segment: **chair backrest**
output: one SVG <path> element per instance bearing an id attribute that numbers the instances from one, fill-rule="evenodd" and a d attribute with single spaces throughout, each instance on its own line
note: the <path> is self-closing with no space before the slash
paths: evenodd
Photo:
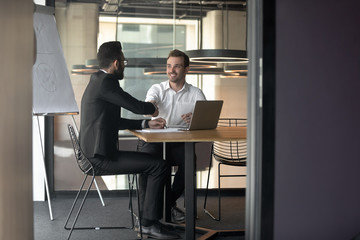
<path id="1" fill-rule="evenodd" d="M 216 160 L 229 165 L 246 166 L 247 152 L 247 143 L 246 139 L 241 141 L 216 141 L 213 143 L 213 147 L 212 151 L 213 155 Z M 220 118 L 217 126 L 225 127 L 238 126 L 247 127 L 247 119 L 231 118 Z"/>
<path id="2" fill-rule="evenodd" d="M 83 153 L 80 146 L 78 138 L 76 134 L 72 125 L 70 124 L 68 124 L 68 129 L 70 137 L 73 147 L 75 155 L 76 160 L 79 167 L 85 174 L 94 175 L 94 169 L 91 163 Z"/>

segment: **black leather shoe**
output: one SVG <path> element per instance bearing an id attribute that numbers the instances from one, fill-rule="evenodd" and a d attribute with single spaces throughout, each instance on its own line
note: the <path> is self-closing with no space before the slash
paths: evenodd
<path id="1" fill-rule="evenodd" d="M 159 221 L 158 223 L 162 226 L 161 227 L 168 231 L 175 231 L 176 227 L 175 229 L 175 226 L 172 225 L 167 223 L 163 223 Z M 137 218 L 134 224 L 134 231 L 139 232 L 140 232 L 139 224 L 139 220 Z"/>
<path id="2" fill-rule="evenodd" d="M 175 226 L 170 224 L 159 222 L 159 223 L 162 227 L 168 231 L 175 231 L 176 227 L 175 229 Z"/>
<path id="3" fill-rule="evenodd" d="M 171 208 L 171 221 L 175 223 L 184 223 L 185 221 L 185 213 L 180 209 L 175 206 Z"/>
<path id="4" fill-rule="evenodd" d="M 181 237 L 177 234 L 173 232 L 166 230 L 160 222 L 155 222 L 154 224 L 148 227 L 143 226 L 141 227 L 143 239 L 144 238 L 163 239 L 177 239 Z M 139 232 L 138 237 L 140 234 Z"/>

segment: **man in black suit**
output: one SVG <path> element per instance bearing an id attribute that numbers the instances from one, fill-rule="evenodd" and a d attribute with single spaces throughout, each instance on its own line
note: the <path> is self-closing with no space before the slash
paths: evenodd
<path id="1" fill-rule="evenodd" d="M 117 81 L 123 79 L 123 73 L 126 63 L 120 42 L 115 41 L 103 43 L 100 47 L 97 56 L 99 62 L 100 70 L 92 75 L 89 83 L 82 98 L 81 107 L 81 115 L 80 144 L 84 152 L 85 156 L 89 158 L 95 169 L 97 174 L 119 174 L 142 173 L 146 175 L 148 183 L 144 193 L 145 197 L 142 208 L 142 231 L 145 236 L 160 239 L 174 239 L 179 237 L 176 233 L 170 232 L 163 224 L 159 222 L 163 215 L 163 197 L 164 185 L 167 177 L 168 167 L 164 160 L 146 153 L 126 151 L 120 151 L 117 149 L 118 137 L 118 130 L 123 129 L 162 128 L 165 126 L 165 120 L 161 118 L 153 120 L 136 120 L 121 118 L 121 107 L 138 114 L 149 114 L 153 116 L 157 116 L 158 112 L 157 108 L 153 103 L 140 101 L 133 97 L 122 89 Z"/>

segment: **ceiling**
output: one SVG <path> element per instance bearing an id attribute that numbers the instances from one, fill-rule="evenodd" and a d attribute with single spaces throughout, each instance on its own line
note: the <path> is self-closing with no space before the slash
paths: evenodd
<path id="1" fill-rule="evenodd" d="M 55 0 L 57 4 L 65 4 L 70 2 L 97 3 L 99 6 L 99 13 L 102 15 L 107 15 L 123 17 L 157 18 L 167 18 L 172 19 L 174 15 L 173 6 L 174 8 L 174 0 Z M 210 0 L 197 1 L 193 0 L 175 0 L 176 18 L 179 19 L 199 19 L 200 16 L 205 16 L 207 11 L 218 10 L 229 10 L 246 11 L 246 0 L 224 0 L 220 1 Z"/>

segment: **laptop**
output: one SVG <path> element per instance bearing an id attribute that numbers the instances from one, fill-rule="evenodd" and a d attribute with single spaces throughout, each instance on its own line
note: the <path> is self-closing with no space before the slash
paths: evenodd
<path id="1" fill-rule="evenodd" d="M 223 100 L 202 100 L 196 102 L 195 105 L 193 112 L 191 121 L 188 128 L 179 128 L 179 130 L 204 130 L 215 129 L 217 126 L 221 111 L 223 103 Z"/>
<path id="2" fill-rule="evenodd" d="M 167 127 L 169 128 L 159 129 L 143 129 L 138 131 L 145 132 L 170 132 L 198 130 L 206 130 L 215 129 L 217 126 L 223 104 L 223 100 L 210 100 L 208 101 L 204 100 L 200 100 L 195 103 L 195 106 L 193 112 L 191 121 L 188 127 L 172 126 Z"/>

